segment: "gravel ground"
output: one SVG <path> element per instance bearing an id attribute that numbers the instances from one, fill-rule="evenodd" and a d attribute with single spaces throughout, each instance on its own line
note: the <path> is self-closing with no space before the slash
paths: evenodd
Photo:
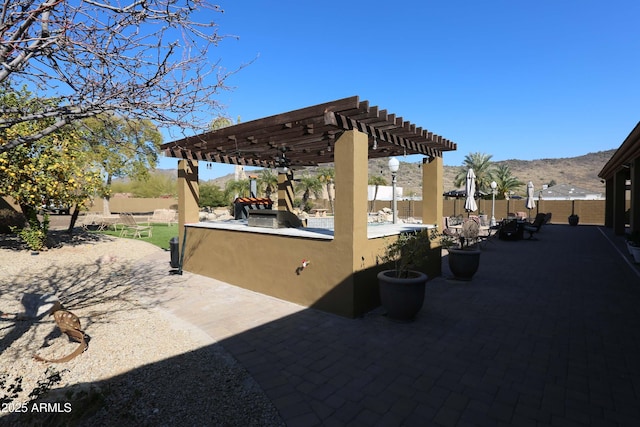
<path id="1" fill-rule="evenodd" d="M 54 231 L 58 243 L 56 248 L 34 255 L 20 247 L 14 239 L 0 236 L 0 425 L 111 425 L 122 423 L 129 425 L 183 425 L 268 426 L 283 425 L 275 408 L 254 381 L 221 346 L 200 330 L 157 308 L 165 296 L 162 289 L 181 278 L 167 275 L 168 253 L 146 242 L 83 234 L 71 240 Z M 84 331 L 90 338 L 88 351 L 66 363 L 52 364 L 35 361 L 32 356 L 37 354 L 46 358 L 58 358 L 70 353 L 79 345 L 59 333 L 51 316 L 44 312 L 51 298 L 56 298 L 80 318 Z M 31 390 L 52 388 L 40 397 L 29 396 Z M 50 403 L 46 413 L 35 411 L 43 401 Z M 157 262 L 158 257 L 166 260 L 167 264 Z M 28 409 L 23 414 L 14 411 Z"/>

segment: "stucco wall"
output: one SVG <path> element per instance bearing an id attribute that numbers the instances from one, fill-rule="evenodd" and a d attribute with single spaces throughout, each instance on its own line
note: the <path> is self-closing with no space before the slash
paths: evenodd
<path id="1" fill-rule="evenodd" d="M 348 317 L 356 317 L 379 305 L 377 274 L 384 267 L 377 264 L 377 256 L 382 253 L 384 246 L 396 237 L 372 239 L 357 244 L 354 250 L 361 264 L 354 274 L 349 244 L 334 240 L 320 240 L 187 226 L 187 236 L 185 248 L 185 270 L 217 279 L 258 292 L 297 303 L 304 306 L 313 307 Z M 304 269 L 300 269 L 304 258 L 311 263 Z"/>
<path id="2" fill-rule="evenodd" d="M 605 200 L 575 200 L 575 213 L 579 215 L 581 224 L 604 225 L 605 213 Z M 552 212 L 552 223 L 567 223 L 567 217 L 571 214 L 572 206 L 572 201 L 566 200 L 543 200 L 537 204 L 537 209 L 531 210 L 531 215 L 535 216 L 536 212 Z M 524 199 L 515 199 L 510 201 L 502 200 L 495 200 L 495 216 L 498 220 L 507 216 L 508 212 L 527 211 Z M 413 218 L 422 218 L 422 207 L 420 201 L 411 201 L 403 200 L 398 202 L 398 212 L 400 218 L 415 217 Z M 449 199 L 443 202 L 443 216 L 450 216 L 464 214 L 464 199 L 457 200 Z M 491 200 L 478 200 L 479 211 L 491 216 Z M 375 201 L 374 211 L 391 207 L 391 202 L 385 201 Z M 629 210 L 630 203 L 627 199 L 626 204 Z"/>
<path id="3" fill-rule="evenodd" d="M 139 198 L 115 197 L 110 199 L 109 203 L 110 211 L 114 213 L 150 213 L 157 209 L 177 209 L 178 203 L 177 199 L 171 198 Z M 103 213 L 103 199 L 95 199 L 89 208 L 89 211 Z"/>

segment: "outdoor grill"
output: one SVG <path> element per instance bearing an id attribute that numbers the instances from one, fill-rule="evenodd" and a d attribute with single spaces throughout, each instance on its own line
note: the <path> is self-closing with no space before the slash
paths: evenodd
<path id="1" fill-rule="evenodd" d="M 236 220 L 243 219 L 247 219 L 249 216 L 249 210 L 270 209 L 272 208 L 273 202 L 270 198 L 246 197 L 239 197 L 234 200 L 234 217 Z"/>

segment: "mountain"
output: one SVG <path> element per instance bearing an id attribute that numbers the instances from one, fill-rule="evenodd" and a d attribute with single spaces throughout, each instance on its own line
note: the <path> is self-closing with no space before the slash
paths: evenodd
<path id="1" fill-rule="evenodd" d="M 514 159 L 494 162 L 495 165 L 508 165 L 513 175 L 522 182 L 532 181 L 536 189 L 542 189 L 542 185 L 552 183 L 573 185 L 592 191 L 604 193 L 605 185 L 597 175 L 616 150 L 612 149 L 569 158 L 552 158 L 532 160 L 520 160 Z M 403 187 L 403 195 L 421 194 L 421 183 L 422 177 L 421 170 L 417 163 L 407 163 L 400 160 L 400 168 L 397 176 L 398 186 Z M 371 159 L 369 163 L 369 176 L 382 175 L 391 185 L 391 177 L 387 165 L 388 159 Z M 444 166 L 444 192 L 456 188 L 453 184 L 455 176 L 461 168 L 460 166 Z M 234 175 L 230 174 L 211 181 L 223 188 L 226 182 L 233 179 Z M 524 186 L 517 193 L 524 195 L 526 190 Z M 315 168 L 307 168 L 311 174 Z M 298 176 L 303 171 L 295 171 Z"/>

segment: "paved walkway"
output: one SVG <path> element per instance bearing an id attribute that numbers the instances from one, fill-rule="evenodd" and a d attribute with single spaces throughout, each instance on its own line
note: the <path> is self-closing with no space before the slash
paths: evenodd
<path id="1" fill-rule="evenodd" d="M 240 289 L 218 281 L 184 273 L 185 282 L 176 288 L 191 290 L 168 303 L 170 310 L 216 339 L 250 372 L 277 408 L 288 426 L 401 426 L 640 426 L 640 269 L 628 262 L 622 240 L 613 238 L 605 228 L 593 226 L 546 225 L 533 241 L 491 241 L 483 251 L 480 269 L 470 284 L 450 280 L 444 259 L 444 276 L 429 281 L 424 307 L 415 322 L 406 325 L 388 321 L 379 309 L 358 320 L 346 319 Z"/>

